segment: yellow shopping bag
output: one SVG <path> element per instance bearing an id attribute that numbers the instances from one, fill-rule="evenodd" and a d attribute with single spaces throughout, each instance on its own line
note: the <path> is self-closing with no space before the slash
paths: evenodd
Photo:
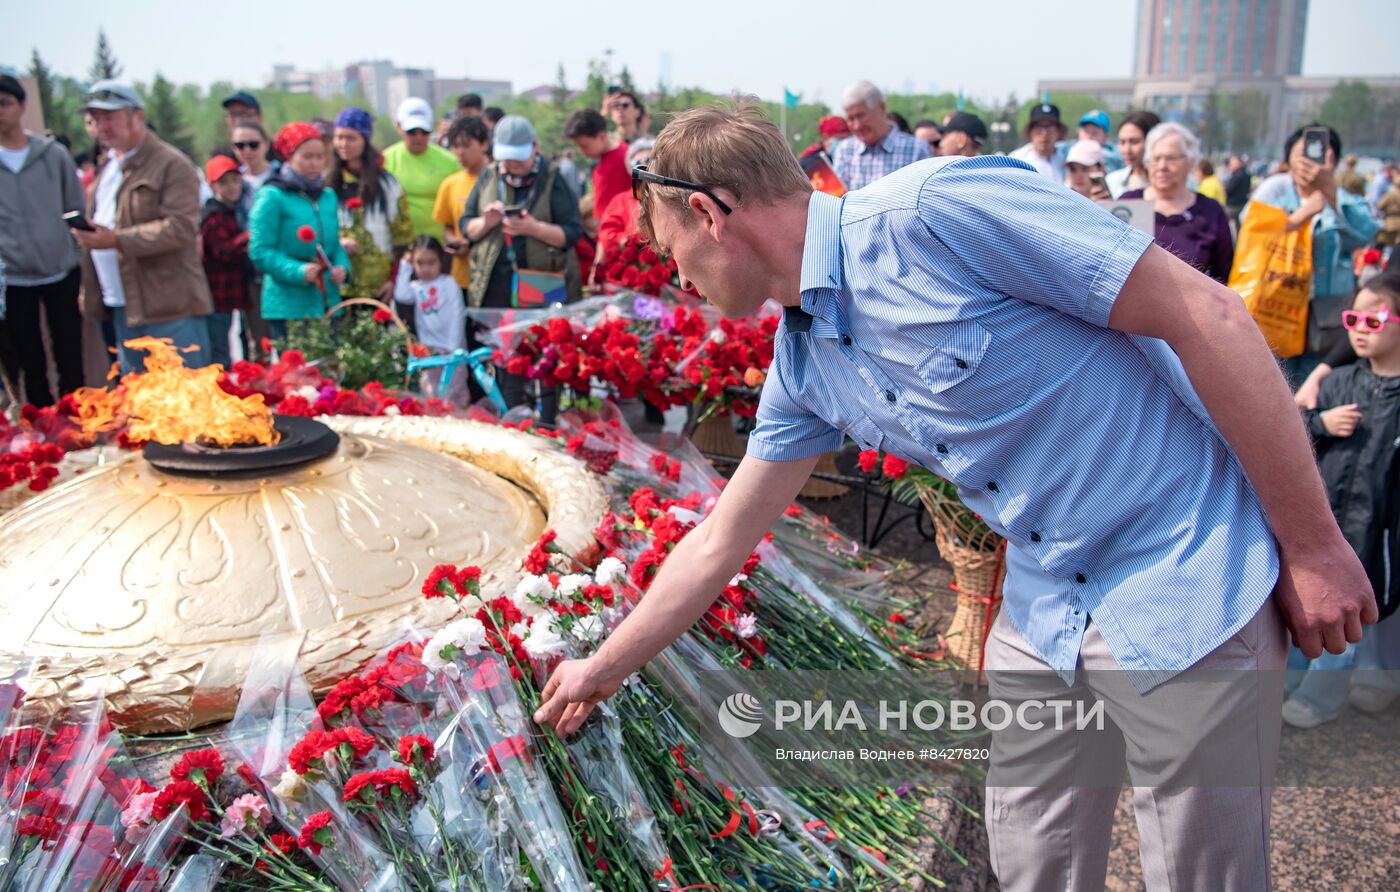
<path id="1" fill-rule="evenodd" d="M 1312 276 L 1311 226 L 1305 225 L 1292 232 L 1287 231 L 1288 213 L 1281 208 L 1251 201 L 1242 215 L 1233 265 L 1228 285 L 1242 297 L 1248 310 L 1278 358 L 1296 357 L 1304 351 Z"/>

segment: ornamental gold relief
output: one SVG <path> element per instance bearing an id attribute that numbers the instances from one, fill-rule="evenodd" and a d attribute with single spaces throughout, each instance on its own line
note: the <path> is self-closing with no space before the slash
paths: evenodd
<path id="1" fill-rule="evenodd" d="M 125 453 L 28 500 L 0 518 L 0 652 L 12 666 L 33 659 L 30 698 L 49 706 L 105 696 L 118 726 L 140 733 L 183 729 L 229 718 L 236 704 L 252 647 L 264 633 L 301 635 L 302 668 L 315 690 L 323 691 L 417 627 L 431 629 L 446 619 L 452 607 L 421 598 L 421 584 L 436 563 L 479 564 L 488 590 L 514 588 L 520 561 L 547 525 L 558 532 L 560 546 L 577 554 L 593 548 L 591 531 L 607 508 L 602 481 L 547 441 L 518 432 L 455 418 L 323 418 L 342 438 L 336 453 L 284 472 L 242 478 L 177 476 L 154 469 L 137 453 Z"/>

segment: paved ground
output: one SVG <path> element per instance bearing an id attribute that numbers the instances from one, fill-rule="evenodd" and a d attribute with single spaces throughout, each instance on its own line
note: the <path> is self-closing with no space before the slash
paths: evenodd
<path id="1" fill-rule="evenodd" d="M 1284 892 L 1322 890 L 1400 890 L 1400 785 L 1376 787 L 1373 779 L 1381 775 L 1393 781 L 1400 737 L 1400 708 L 1400 703 L 1376 717 L 1348 709 L 1336 721 L 1315 730 L 1299 731 L 1285 726 L 1280 761 L 1281 785 L 1274 794 L 1271 861 L 1275 888 Z M 950 573 L 931 542 L 920 535 L 912 519 L 899 522 L 875 549 L 881 556 L 906 562 L 909 568 L 899 575 L 899 584 L 911 593 L 941 601 L 951 616 Z M 1115 892 L 1135 892 L 1144 888 L 1129 790 L 1121 794 L 1113 834 L 1106 888 Z M 985 831 L 974 821 L 955 834 L 970 862 L 965 868 L 949 858 L 939 862 L 937 873 L 956 890 L 998 889 L 986 863 Z M 837 500 L 805 502 L 809 508 L 827 514 L 845 531 L 859 536 L 863 512 L 858 491 Z M 1319 786 L 1319 777 L 1335 785 L 1339 763 L 1355 781 L 1349 787 Z M 855 452 L 850 448 L 838 458 L 838 468 L 854 475 Z M 871 525 L 881 502 L 871 498 Z"/>

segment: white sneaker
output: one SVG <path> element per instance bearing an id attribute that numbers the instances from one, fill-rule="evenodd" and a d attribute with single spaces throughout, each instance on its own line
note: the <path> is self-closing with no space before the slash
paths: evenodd
<path id="1" fill-rule="evenodd" d="M 1378 713 L 1390 706 L 1400 695 L 1400 691 L 1364 684 L 1357 683 L 1352 686 L 1349 695 L 1349 703 L 1357 709 L 1367 713 Z"/>
<path id="2" fill-rule="evenodd" d="M 1282 719 L 1290 726 L 1301 729 L 1308 729 L 1315 728 L 1332 720 L 1336 716 L 1324 717 L 1317 713 L 1312 707 L 1297 699 L 1289 699 L 1282 706 Z"/>

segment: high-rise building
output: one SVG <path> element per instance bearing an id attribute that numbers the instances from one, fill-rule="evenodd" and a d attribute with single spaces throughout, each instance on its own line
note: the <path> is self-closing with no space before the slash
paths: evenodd
<path id="1" fill-rule="evenodd" d="M 1301 73 L 1309 0 L 1139 0 L 1134 71 L 1137 80 L 1190 78 L 1199 75 L 1278 78 Z"/>
<path id="2" fill-rule="evenodd" d="M 1038 82 L 1038 93 L 1070 92 L 1091 94 L 1110 109 L 1145 108 L 1191 127 L 1215 147 L 1227 146 L 1277 155 L 1288 131 L 1315 118 L 1326 96 L 1341 79 L 1301 76 L 1310 0 L 1138 0 L 1132 79 L 1085 80 L 1055 79 Z M 1400 77 L 1365 77 L 1373 91 L 1388 97 L 1400 93 Z"/>

